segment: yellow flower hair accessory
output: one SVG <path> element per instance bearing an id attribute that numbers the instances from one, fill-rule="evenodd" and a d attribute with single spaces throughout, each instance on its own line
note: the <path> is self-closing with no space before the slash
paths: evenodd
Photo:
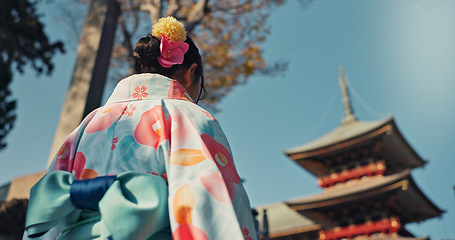
<path id="1" fill-rule="evenodd" d="M 157 23 L 153 25 L 152 34 L 152 35 L 161 40 L 161 35 L 165 36 L 169 42 L 179 41 L 180 42 L 184 42 L 186 39 L 187 34 L 183 24 L 173 17 L 169 16 L 165 18 L 160 18 L 158 22 Z"/>

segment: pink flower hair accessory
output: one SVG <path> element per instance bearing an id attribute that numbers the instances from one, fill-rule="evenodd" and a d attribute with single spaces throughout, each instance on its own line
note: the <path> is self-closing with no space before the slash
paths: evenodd
<path id="1" fill-rule="evenodd" d="M 165 35 L 161 34 L 161 38 L 160 49 L 161 55 L 162 56 L 158 57 L 158 62 L 165 68 L 169 68 L 176 64 L 182 64 L 184 59 L 184 54 L 188 51 L 189 47 L 188 43 L 176 41 L 172 42 L 171 42 L 167 39 Z"/>

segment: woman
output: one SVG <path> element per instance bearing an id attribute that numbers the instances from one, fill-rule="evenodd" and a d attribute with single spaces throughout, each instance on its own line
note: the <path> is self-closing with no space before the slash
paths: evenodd
<path id="1" fill-rule="evenodd" d="M 52 238 L 58 235 L 60 239 L 244 239 L 255 239 L 255 231 L 249 201 L 235 168 L 228 142 L 219 124 L 212 115 L 195 104 L 204 95 L 202 60 L 196 45 L 186 34 L 182 24 L 172 17 L 160 19 L 153 27 L 152 33 L 138 41 L 134 53 L 135 69 L 137 73 L 120 81 L 106 104 L 88 115 L 81 124 L 65 141 L 50 167 L 48 173 L 32 190 L 26 222 L 26 230 L 29 237 Z M 56 189 L 64 189 L 66 193 L 59 197 Z M 96 200 L 92 195 L 102 193 Z"/>

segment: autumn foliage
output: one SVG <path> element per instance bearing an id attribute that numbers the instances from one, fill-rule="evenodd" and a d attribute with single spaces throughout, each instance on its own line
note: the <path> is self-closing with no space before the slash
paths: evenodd
<path id="1" fill-rule="evenodd" d="M 234 86 L 245 83 L 253 74 L 262 74 L 273 75 L 284 72 L 288 63 L 284 61 L 276 62 L 270 62 L 265 59 L 263 53 L 263 45 L 270 31 L 269 16 L 276 8 L 285 3 L 286 0 L 118 0 L 122 12 L 119 21 L 119 26 L 112 56 L 110 76 L 117 80 L 121 77 L 132 74 L 132 67 L 131 58 L 135 43 L 139 38 L 148 34 L 151 30 L 151 26 L 158 21 L 160 17 L 173 16 L 183 23 L 187 32 L 201 50 L 204 66 L 204 76 L 208 97 L 202 102 L 213 109 L 216 103 L 229 93 Z M 74 25 L 75 20 L 84 18 L 74 16 L 69 22 Z M 312 0 L 298 0 L 302 5 Z M 81 3 L 87 3 L 87 0 L 72 0 Z M 67 11 L 65 16 L 71 15 L 71 11 Z"/>
<path id="2" fill-rule="evenodd" d="M 113 63 L 116 69 L 124 65 L 134 49 L 135 42 L 138 38 L 147 34 L 141 28 L 141 24 L 148 24 L 148 28 L 157 21 L 160 17 L 172 15 L 184 24 L 187 31 L 199 47 L 203 58 L 205 85 L 209 94 L 204 100 L 205 104 L 212 107 L 227 94 L 235 86 L 246 82 L 251 75 L 259 73 L 268 74 L 274 74 L 282 72 L 286 66 L 286 62 L 276 63 L 270 63 L 264 59 L 262 46 L 269 32 L 270 27 L 267 21 L 270 14 L 274 9 L 284 3 L 284 0 L 164 0 L 121 0 L 122 15 L 120 21 L 119 40 L 114 48 Z M 143 22 L 152 19 L 147 23 Z"/>

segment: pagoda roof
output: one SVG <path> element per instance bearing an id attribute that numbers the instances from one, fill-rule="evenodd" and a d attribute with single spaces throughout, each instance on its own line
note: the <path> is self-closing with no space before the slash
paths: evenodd
<path id="1" fill-rule="evenodd" d="M 320 229 L 320 225 L 307 218 L 291 208 L 284 202 L 279 202 L 277 203 L 269 204 L 255 207 L 256 211 L 260 214 L 255 218 L 258 220 L 260 229 L 262 230 L 263 224 L 263 211 L 267 209 L 267 216 L 269 231 L 269 236 L 273 238 L 283 236 L 301 233 Z"/>
<path id="2" fill-rule="evenodd" d="M 308 211 L 321 211 L 328 207 L 339 207 L 345 204 L 349 204 L 356 201 L 361 201 L 374 198 L 386 194 L 396 194 L 397 198 L 396 203 L 402 210 L 408 214 L 406 222 L 417 222 L 440 215 L 444 212 L 436 206 L 423 194 L 415 183 L 408 169 L 396 174 L 380 177 L 367 177 L 363 179 L 353 181 L 352 183 L 348 182 L 332 188 L 322 193 L 287 201 L 288 205 L 295 210 L 300 211 L 304 214 Z"/>
<path id="3" fill-rule="evenodd" d="M 383 147 L 382 150 L 389 158 L 384 160 L 391 160 L 385 165 L 393 166 L 393 172 L 398 172 L 407 169 L 411 169 L 422 166 L 426 163 L 414 150 L 405 139 L 399 130 L 392 116 L 384 120 L 376 121 L 359 121 L 354 118 L 347 121 L 343 121 L 341 125 L 336 128 L 332 131 L 309 143 L 284 151 L 287 155 L 305 168 L 313 174 L 319 177 L 324 176 L 329 174 L 328 166 L 321 164 L 306 164 L 305 161 L 310 160 L 316 160 L 320 158 L 363 146 L 374 141 L 380 141 Z"/>
<path id="4" fill-rule="evenodd" d="M 384 126 L 394 119 L 390 117 L 384 120 L 374 121 L 363 121 L 353 120 L 344 122 L 339 126 L 332 131 L 310 142 L 300 146 L 289 149 L 284 151 L 287 155 L 291 155 L 308 152 L 323 148 L 338 143 L 358 137 L 364 135 L 380 128 Z"/>

